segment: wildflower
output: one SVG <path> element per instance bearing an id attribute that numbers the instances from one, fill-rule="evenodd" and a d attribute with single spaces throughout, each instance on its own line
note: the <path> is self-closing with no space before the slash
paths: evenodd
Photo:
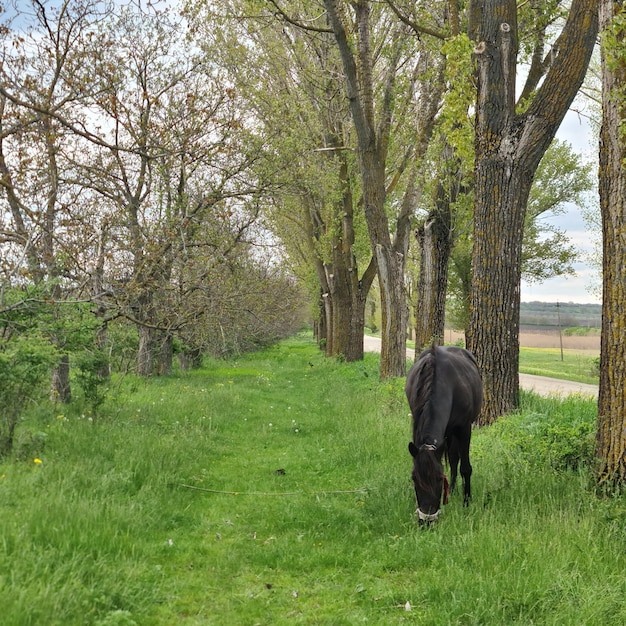
<path id="1" fill-rule="evenodd" d="M 43 463 L 43 461 L 41 459 L 37 458 L 35 458 L 34 461 L 35 464 L 39 465 Z"/>

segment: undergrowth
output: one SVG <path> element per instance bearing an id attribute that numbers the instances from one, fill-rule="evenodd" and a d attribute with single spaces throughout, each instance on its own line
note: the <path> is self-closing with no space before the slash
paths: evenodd
<path id="1" fill-rule="evenodd" d="M 472 434 L 473 502 L 465 509 L 459 494 L 454 494 L 435 528 L 423 531 L 415 523 L 409 452 L 410 418 L 401 380 L 380 382 L 376 354 L 351 365 L 324 358 L 306 334 L 260 352 L 230 361 L 207 361 L 201 370 L 153 380 L 126 379 L 118 385 L 119 393 L 101 406 L 96 420 L 77 407 L 40 409 L 24 417 L 23 430 L 40 434 L 37 445 L 0 464 L 0 600 L 2 625 L 132 625 L 455 624 L 601 624 L 626 622 L 626 557 L 620 547 L 626 540 L 626 501 L 623 496 L 597 497 L 591 480 L 595 403 L 587 398 L 543 398 L 523 393 L 520 411 Z"/>

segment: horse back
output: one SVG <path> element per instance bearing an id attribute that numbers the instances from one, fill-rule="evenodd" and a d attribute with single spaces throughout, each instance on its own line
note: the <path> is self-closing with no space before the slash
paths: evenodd
<path id="1" fill-rule="evenodd" d="M 482 381 L 477 363 L 472 353 L 463 348 L 455 346 L 434 346 L 422 352 L 407 375 L 405 390 L 414 418 L 420 413 L 421 405 L 426 400 L 432 403 L 435 413 L 445 414 L 446 419 L 455 422 L 465 421 L 474 422 L 478 416 L 482 405 Z"/>
<path id="2" fill-rule="evenodd" d="M 483 395 L 482 378 L 476 361 L 472 353 L 463 348 L 455 346 L 447 346 L 437 348 L 437 382 L 440 387 L 438 393 L 443 394 L 452 394 L 451 419 L 455 418 L 463 421 L 468 420 L 472 422 L 476 420 L 481 410 Z"/>

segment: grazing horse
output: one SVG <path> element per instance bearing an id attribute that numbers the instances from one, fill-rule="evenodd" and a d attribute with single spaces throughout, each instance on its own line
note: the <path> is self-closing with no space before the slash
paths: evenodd
<path id="1" fill-rule="evenodd" d="M 439 516 L 441 499 L 446 505 L 449 492 L 455 488 L 459 459 L 464 491 L 464 505 L 469 504 L 471 467 L 469 457 L 469 452 L 472 424 L 478 416 L 482 405 L 482 381 L 475 358 L 469 351 L 459 347 L 442 347 L 434 345 L 422 352 L 408 373 L 405 389 L 413 420 L 413 440 L 409 444 L 409 451 L 413 458 L 414 464 L 412 475 L 417 503 L 417 513 L 420 523 L 435 522 Z M 442 463 L 442 457 L 445 453 L 450 467 L 450 490 Z"/>

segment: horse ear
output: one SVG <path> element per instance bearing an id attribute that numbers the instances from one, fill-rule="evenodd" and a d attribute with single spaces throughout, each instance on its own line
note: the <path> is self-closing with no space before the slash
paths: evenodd
<path id="1" fill-rule="evenodd" d="M 408 445 L 408 449 L 411 455 L 411 456 L 416 457 L 418 452 L 418 450 L 414 443 L 415 442 L 410 441 Z"/>

